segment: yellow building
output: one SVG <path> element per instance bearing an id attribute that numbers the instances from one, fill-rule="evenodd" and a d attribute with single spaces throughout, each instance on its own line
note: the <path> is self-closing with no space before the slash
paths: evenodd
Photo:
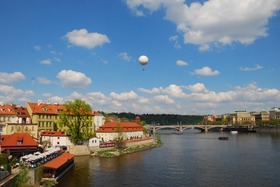
<path id="1" fill-rule="evenodd" d="M 231 114 L 227 117 L 227 119 L 229 123 L 229 124 L 234 125 L 245 125 L 244 123 L 246 123 L 246 125 L 251 125 L 255 125 L 255 116 L 251 115 L 249 112 L 243 111 L 235 111 L 235 113 Z"/>
<path id="2" fill-rule="evenodd" d="M 43 103 L 42 101 L 38 101 L 38 103 L 27 102 L 27 109 L 34 124 L 38 124 L 38 129 L 39 131 L 44 130 L 56 131 L 59 127 L 58 123 L 59 121 L 59 113 L 63 111 L 65 107 L 64 106 L 63 104 L 57 104 Z M 89 126 L 89 133 L 94 133 L 94 116 L 92 113 L 92 122 Z M 65 129 L 59 129 L 62 130 L 67 130 Z"/>
<path id="3" fill-rule="evenodd" d="M 7 123 L 5 126 L 5 133 L 3 134 L 8 135 L 15 133 L 27 133 L 31 135 L 33 137 L 38 138 L 38 125 L 36 124 L 27 124 L 11 123 Z"/>

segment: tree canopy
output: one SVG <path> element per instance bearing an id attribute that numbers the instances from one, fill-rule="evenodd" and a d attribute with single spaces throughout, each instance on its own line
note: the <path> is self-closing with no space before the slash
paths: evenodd
<path id="1" fill-rule="evenodd" d="M 90 137 L 89 128 L 90 124 L 92 124 L 92 110 L 91 106 L 84 101 L 82 100 L 77 99 L 73 101 L 68 101 L 64 104 L 65 108 L 59 115 L 59 129 L 62 130 L 66 131 L 71 137 L 72 142 L 75 144 L 79 144 L 84 140 L 88 139 Z"/>

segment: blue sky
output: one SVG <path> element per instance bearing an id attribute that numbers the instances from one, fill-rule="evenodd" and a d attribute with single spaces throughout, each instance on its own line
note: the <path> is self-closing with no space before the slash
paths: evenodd
<path id="1" fill-rule="evenodd" d="M 280 0 L 234 0 L 187 1 L 179 0 L 117 0 L 113 1 L 95 0 L 76 1 L 72 0 L 63 1 L 31 0 L 27 1 L 13 0 L 2 0 L 0 6 L 0 103 L 5 104 L 12 103 L 25 106 L 26 101 L 35 102 L 41 100 L 52 103 L 61 103 L 78 98 L 87 101 L 94 109 L 109 112 L 160 113 L 185 114 L 219 114 L 230 113 L 238 110 L 257 111 L 268 110 L 275 106 L 280 108 L 280 67 Z M 140 55 L 146 55 L 149 59 L 148 64 L 143 67 L 137 62 Z"/>

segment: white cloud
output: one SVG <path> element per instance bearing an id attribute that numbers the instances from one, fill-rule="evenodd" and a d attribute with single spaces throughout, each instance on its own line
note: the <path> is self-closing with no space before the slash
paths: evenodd
<path id="1" fill-rule="evenodd" d="M 154 96 L 154 100 L 158 102 L 161 102 L 167 104 L 174 104 L 175 102 L 173 99 L 166 95 L 156 95 L 158 96 Z"/>
<path id="2" fill-rule="evenodd" d="M 132 100 L 130 99 L 134 100 L 139 98 L 139 96 L 133 91 L 129 91 L 131 92 L 127 92 L 119 94 L 118 94 L 114 92 L 110 93 L 110 95 L 113 99 L 118 100 Z"/>
<path id="3" fill-rule="evenodd" d="M 40 77 L 36 78 L 36 81 L 41 84 L 51 84 L 52 82 L 52 81 L 44 77 Z"/>
<path id="4" fill-rule="evenodd" d="M 182 60 L 177 60 L 176 63 L 176 65 L 181 66 L 188 66 L 188 63 Z"/>
<path id="5" fill-rule="evenodd" d="M 68 32 L 65 36 L 68 40 L 68 42 L 74 45 L 89 48 L 94 48 L 97 46 L 101 46 L 106 43 L 110 43 L 110 41 L 108 37 L 106 35 L 102 34 L 96 32 L 90 33 L 85 29 L 81 29 L 79 30 L 74 30 L 70 32 Z"/>
<path id="6" fill-rule="evenodd" d="M 74 89 L 82 89 L 88 87 L 92 82 L 90 78 L 88 77 L 83 73 L 70 70 L 61 70 L 56 77 L 60 80 L 61 85 L 64 87 Z"/>
<path id="7" fill-rule="evenodd" d="M 25 79 L 25 77 L 23 73 L 19 72 L 10 73 L 0 72 L 0 83 L 8 84 L 13 82 L 20 81 Z"/>
<path id="8" fill-rule="evenodd" d="M 170 37 L 169 36 L 169 41 L 174 42 L 174 47 L 178 49 L 182 47 L 181 46 L 179 42 L 179 38 L 178 40 L 179 36 L 178 35 L 174 35 Z"/>
<path id="9" fill-rule="evenodd" d="M 263 68 L 263 67 L 257 64 L 256 63 L 255 67 L 240 67 L 240 70 L 245 71 L 253 71 L 258 70 Z"/>
<path id="10" fill-rule="evenodd" d="M 186 88 L 190 90 L 191 92 L 198 93 L 205 93 L 209 91 L 205 88 L 205 87 L 203 83 L 195 83 L 197 84 L 187 86 Z"/>
<path id="11" fill-rule="evenodd" d="M 123 60 L 129 62 L 131 61 L 131 57 L 129 56 L 127 52 L 121 52 L 123 53 L 119 53 L 118 56 Z"/>
<path id="12" fill-rule="evenodd" d="M 51 59 L 46 59 L 41 61 L 40 60 L 40 64 L 48 65 L 52 64 L 52 63 Z"/>
<path id="13" fill-rule="evenodd" d="M 186 43 L 198 45 L 201 51 L 209 50 L 211 47 L 223 45 L 229 45 L 236 42 L 246 45 L 252 43 L 258 38 L 267 36 L 267 28 L 268 20 L 275 15 L 280 8 L 280 4 L 279 0 L 253 0 L 249 1 L 239 0 L 217 0 L 205 1 L 201 3 L 198 1 L 187 4 L 187 2 L 183 0 L 172 1 L 168 0 L 126 0 L 128 6 L 132 11 L 145 14 L 144 9 L 149 10 L 150 13 L 160 9 L 165 10 L 165 19 L 172 21 L 177 25 L 177 31 L 182 32 L 184 37 L 184 42 Z"/>
<path id="14" fill-rule="evenodd" d="M 25 90 L 17 89 L 11 86 L 5 85 L 1 85 L 0 83 L 0 100 L 4 103 L 16 103 L 26 101 L 34 95 L 33 91 L 29 90 Z"/>
<path id="15" fill-rule="evenodd" d="M 195 74 L 205 76 L 214 76 L 219 74 L 220 72 L 217 70 L 213 70 L 209 67 L 206 66 L 200 69 L 196 69 L 194 72 Z"/>
<path id="16" fill-rule="evenodd" d="M 236 110 L 244 109 L 248 111 L 256 111 L 269 110 L 270 108 L 275 106 L 275 103 L 280 103 L 280 90 L 275 88 L 259 88 L 256 83 L 252 83 L 244 87 L 238 86 L 229 90 L 219 91 L 210 90 L 202 83 L 198 83 L 191 85 L 180 85 L 172 84 L 164 88 L 160 87 L 151 89 L 154 90 L 160 90 L 160 92 L 150 92 L 153 94 L 144 96 L 140 94 L 147 94 L 138 90 L 139 93 L 133 91 L 120 93 L 116 93 L 112 92 L 107 95 L 101 92 L 89 92 L 84 94 L 76 92 L 74 92 L 68 96 L 53 96 L 51 93 L 46 95 L 49 101 L 54 102 L 58 102 L 70 100 L 76 99 L 80 99 L 84 100 L 93 106 L 94 110 L 98 110 L 108 112 L 132 112 L 140 114 L 143 113 L 164 113 L 168 114 L 172 113 L 177 114 L 223 114 L 233 112 Z M 17 97 L 25 93 L 23 99 L 28 98 L 31 96 L 29 92 L 25 92 L 21 90 L 17 90 L 11 87 L 0 87 L 0 101 L 12 101 L 14 96 L 11 93 L 17 92 Z M 4 93 L 3 95 L 2 90 L 11 90 Z"/>

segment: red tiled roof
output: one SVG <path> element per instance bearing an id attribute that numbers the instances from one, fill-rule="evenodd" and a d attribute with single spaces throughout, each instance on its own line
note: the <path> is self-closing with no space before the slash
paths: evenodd
<path id="1" fill-rule="evenodd" d="M 59 114 L 59 112 L 64 110 L 64 108 L 65 108 L 63 104 L 54 104 L 38 103 L 40 104 L 36 103 L 28 102 L 27 103 L 30 107 L 34 115 L 35 114 L 57 114 L 55 115 Z"/>
<path id="2" fill-rule="evenodd" d="M 38 143 L 34 140 L 30 134 L 26 133 L 15 133 L 11 135 L 2 135 L 2 139 L 1 146 L 4 150 L 5 147 L 37 147 L 38 145 Z M 21 141 L 20 145 L 19 143 L 18 145 L 18 141 Z"/>
<path id="3" fill-rule="evenodd" d="M 117 132 L 119 127 L 120 127 L 122 132 L 126 132 L 141 131 L 143 130 L 143 127 L 137 123 L 133 122 L 119 122 L 121 123 L 115 122 L 109 122 L 105 124 L 98 129 L 97 132 L 101 133 L 104 132 Z"/>
<path id="4" fill-rule="evenodd" d="M 14 109 L 18 117 L 30 117 L 30 116 L 28 112 L 26 107 L 14 107 Z"/>
<path id="5" fill-rule="evenodd" d="M 55 131 L 43 131 L 39 134 L 41 134 L 41 136 L 56 136 L 54 137 L 63 136 L 67 136 L 66 133 L 67 132 Z"/>
<path id="6" fill-rule="evenodd" d="M 0 114 L 3 115 L 16 115 L 16 113 L 12 105 L 8 104 L 6 105 L 0 105 Z"/>
<path id="7" fill-rule="evenodd" d="M 27 102 L 27 103 L 30 107 L 32 111 L 33 114 L 50 114 L 57 115 L 62 111 L 66 108 L 65 107 L 64 104 L 57 104 L 41 103 L 37 103 Z M 94 111 L 91 111 L 90 114 L 93 115 L 94 115 Z"/>
<path id="8" fill-rule="evenodd" d="M 74 155 L 70 153 L 64 152 L 63 154 L 52 160 L 43 165 L 46 168 L 57 169 L 67 162 L 68 161 L 74 158 Z"/>

